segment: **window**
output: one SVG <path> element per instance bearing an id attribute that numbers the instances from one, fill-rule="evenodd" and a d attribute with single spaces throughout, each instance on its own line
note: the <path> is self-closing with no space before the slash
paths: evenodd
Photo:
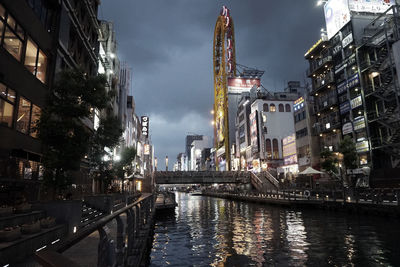
<path id="1" fill-rule="evenodd" d="M 32 74 L 36 75 L 36 61 L 37 57 L 38 49 L 37 45 L 30 39 L 28 39 L 26 48 L 25 59 L 25 66 Z"/>
<path id="2" fill-rule="evenodd" d="M 20 97 L 20 99 L 18 109 L 18 113 L 16 125 L 16 129 L 21 132 L 27 134 L 28 134 L 30 125 L 31 106 L 31 102 L 26 99 L 22 97 Z"/>
<path id="3" fill-rule="evenodd" d="M 1 4 L 0 6 L 0 18 L 5 19 L 5 10 L 3 6 Z"/>
<path id="4" fill-rule="evenodd" d="M 263 104 L 263 110 L 264 112 L 268 112 L 269 111 L 269 107 L 268 104 L 264 103 L 266 104 Z"/>
<path id="5" fill-rule="evenodd" d="M 32 107 L 32 115 L 30 125 L 30 134 L 31 136 L 36 138 L 38 137 L 37 134 L 36 125 L 39 119 L 40 119 L 41 109 L 37 106 L 33 104 Z"/>
<path id="6" fill-rule="evenodd" d="M 24 33 L 23 29 L 19 26 L 15 20 L 10 14 L 6 14 L 6 12 L 3 6 L 0 6 L 0 44 L 1 42 L 4 49 L 5 49 L 13 56 L 19 61 L 21 60 L 22 51 L 23 47 Z M 3 34 L 4 31 L 4 36 Z"/>
<path id="7" fill-rule="evenodd" d="M 270 104 L 270 112 L 276 112 L 276 108 L 274 104 Z"/>
<path id="8" fill-rule="evenodd" d="M 21 39 L 11 30 L 9 26 L 6 26 L 6 29 L 4 35 L 4 40 L 3 47 L 15 58 L 19 61 L 21 60 L 22 49 L 23 43 Z"/>
<path id="9" fill-rule="evenodd" d="M 42 82 L 45 83 L 46 79 L 46 77 L 47 57 L 46 56 L 31 39 L 28 39 L 26 48 L 25 59 L 25 67 Z"/>
<path id="10" fill-rule="evenodd" d="M 10 127 L 12 127 L 14 109 L 15 99 L 15 92 L 12 90 L 6 87 L 4 84 L 0 83 L 0 125 L 4 125 Z"/>
<path id="11" fill-rule="evenodd" d="M 286 104 L 285 107 L 285 111 L 287 112 L 291 112 L 291 106 L 288 104 Z"/>
<path id="12" fill-rule="evenodd" d="M 270 139 L 266 139 L 266 147 L 267 159 L 270 160 L 272 159 L 272 150 L 271 141 Z"/>
<path id="13" fill-rule="evenodd" d="M 277 139 L 273 139 L 273 159 L 279 159 L 279 150 L 278 141 Z"/>
<path id="14" fill-rule="evenodd" d="M 283 104 L 279 104 L 278 108 L 279 106 L 279 112 L 284 112 L 284 105 Z"/>

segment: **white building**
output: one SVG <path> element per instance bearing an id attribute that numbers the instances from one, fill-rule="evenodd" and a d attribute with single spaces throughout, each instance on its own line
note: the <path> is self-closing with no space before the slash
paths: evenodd
<path id="1" fill-rule="evenodd" d="M 265 162 L 269 167 L 274 168 L 283 165 L 283 139 L 295 133 L 294 129 L 293 106 L 293 100 L 282 100 L 282 98 L 275 98 L 268 99 L 258 98 L 251 104 L 250 123 L 250 131 L 253 161 L 253 168 L 255 169 L 266 168 Z"/>
<path id="2" fill-rule="evenodd" d="M 190 156 L 191 159 L 190 163 L 190 167 L 189 165 L 191 171 L 199 170 L 200 166 L 202 151 L 205 148 L 211 148 L 212 146 L 212 141 L 211 137 L 205 136 L 203 136 L 202 140 L 195 140 L 192 142 L 190 151 L 191 155 Z"/>

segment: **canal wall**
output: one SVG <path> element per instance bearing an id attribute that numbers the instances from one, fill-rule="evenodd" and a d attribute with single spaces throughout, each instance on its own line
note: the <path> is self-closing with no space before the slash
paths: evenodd
<path id="1" fill-rule="evenodd" d="M 345 199 L 326 199 L 321 197 L 317 199 L 313 198 L 307 198 L 286 194 L 283 192 L 267 194 L 226 193 L 203 191 L 201 195 L 240 201 L 259 203 L 269 205 L 276 205 L 294 208 L 299 208 L 318 209 L 359 214 L 365 214 L 377 216 L 385 216 L 397 218 L 400 218 L 400 205 L 397 203 L 383 203 L 359 202 L 352 201 Z"/>

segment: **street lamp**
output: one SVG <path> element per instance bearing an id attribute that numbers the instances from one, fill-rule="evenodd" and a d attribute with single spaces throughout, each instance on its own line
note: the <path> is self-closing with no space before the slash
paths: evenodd
<path id="1" fill-rule="evenodd" d="M 168 171 L 168 157 L 167 155 L 165 159 L 166 171 Z"/>

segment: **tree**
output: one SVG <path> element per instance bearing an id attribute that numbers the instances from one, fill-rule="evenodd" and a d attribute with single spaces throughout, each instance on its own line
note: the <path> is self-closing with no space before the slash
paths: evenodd
<path id="1" fill-rule="evenodd" d="M 336 173 L 337 171 L 336 165 L 338 162 L 337 158 L 335 157 L 334 156 L 333 152 L 328 149 L 324 149 L 321 153 L 320 155 L 323 160 L 321 164 L 322 168 L 326 171 L 332 173 Z"/>
<path id="2" fill-rule="evenodd" d="M 357 168 L 357 162 L 358 156 L 356 150 L 356 146 L 353 140 L 350 136 L 345 136 L 343 140 L 340 142 L 339 146 L 339 150 L 343 155 L 343 164 L 345 168 L 345 171 L 344 176 L 348 185 L 352 186 L 354 181 L 351 181 L 347 175 L 347 170 Z"/>
<path id="3" fill-rule="evenodd" d="M 135 159 L 136 155 L 136 149 L 133 147 L 127 147 L 122 150 L 119 162 L 116 163 L 116 168 L 115 166 L 116 172 L 116 176 L 119 178 L 123 179 L 125 175 L 125 173 L 128 177 L 134 173 L 134 167 L 132 164 Z"/>
<path id="4" fill-rule="evenodd" d="M 105 88 L 106 80 L 105 76 L 88 76 L 79 70 L 64 70 L 59 73 L 56 83 L 49 91 L 46 108 L 43 111 L 37 125 L 38 134 L 45 149 L 43 154 L 44 180 L 46 184 L 54 188 L 54 192 L 63 188 L 71 184 L 71 171 L 75 171 L 80 169 L 81 159 L 88 153 L 90 136 L 93 135 L 91 131 L 83 122 L 86 118 L 90 117 L 93 108 L 102 109 L 107 107 L 109 97 Z"/>
<path id="5" fill-rule="evenodd" d="M 113 169 L 112 155 L 105 150 L 112 151 L 121 141 L 121 137 L 123 130 L 122 131 L 120 120 L 110 114 L 106 114 L 106 115 L 100 118 L 99 127 L 93 135 L 91 139 L 91 143 L 90 152 L 89 156 L 91 165 L 91 176 L 95 179 L 99 179 L 103 181 L 106 187 L 114 177 L 115 173 Z"/>
<path id="6" fill-rule="evenodd" d="M 357 160 L 358 158 L 356 150 L 356 146 L 353 140 L 350 136 L 345 136 L 343 140 L 340 142 L 339 147 L 339 152 L 343 154 L 343 163 L 346 169 L 353 169 L 357 168 Z"/>

